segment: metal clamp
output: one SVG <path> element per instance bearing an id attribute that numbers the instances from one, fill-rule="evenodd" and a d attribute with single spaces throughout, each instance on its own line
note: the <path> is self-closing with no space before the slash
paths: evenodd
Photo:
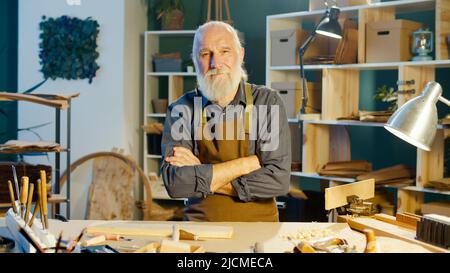
<path id="1" fill-rule="evenodd" d="M 397 93 L 400 94 L 414 94 L 416 93 L 415 89 L 410 89 L 408 90 L 398 90 Z"/>
<path id="2" fill-rule="evenodd" d="M 406 85 L 413 85 L 415 84 L 415 80 L 413 79 L 411 80 L 401 80 L 397 81 L 397 85 L 399 86 Z"/>

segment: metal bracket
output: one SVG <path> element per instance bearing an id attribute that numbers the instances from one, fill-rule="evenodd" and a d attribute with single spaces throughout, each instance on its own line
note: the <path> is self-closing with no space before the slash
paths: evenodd
<path id="1" fill-rule="evenodd" d="M 413 79 L 411 80 L 401 80 L 397 81 L 397 85 L 399 86 L 404 85 L 413 85 L 415 84 L 415 80 Z"/>
<path id="2" fill-rule="evenodd" d="M 368 202 L 361 199 L 357 196 L 355 195 L 354 195 L 346 197 L 349 204 L 350 205 L 346 206 L 346 211 L 351 214 L 354 215 L 370 216 L 375 214 L 379 212 L 378 211 L 376 207 L 372 202 Z"/>
<path id="3" fill-rule="evenodd" d="M 409 89 L 407 90 L 398 90 L 397 93 L 400 94 L 414 94 L 416 93 L 415 89 Z"/>

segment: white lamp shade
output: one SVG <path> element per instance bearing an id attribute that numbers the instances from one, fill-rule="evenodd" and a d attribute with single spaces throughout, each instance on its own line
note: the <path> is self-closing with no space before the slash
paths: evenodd
<path id="1" fill-rule="evenodd" d="M 384 127 L 390 132 L 407 142 L 423 150 L 429 151 L 435 137 L 438 119 L 437 112 L 436 103 L 442 93 L 442 88 L 437 82 L 429 82 L 425 88 L 423 94 L 407 102 L 392 115 Z"/>

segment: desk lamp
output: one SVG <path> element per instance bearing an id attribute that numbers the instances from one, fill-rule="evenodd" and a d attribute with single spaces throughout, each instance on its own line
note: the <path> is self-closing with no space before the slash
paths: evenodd
<path id="1" fill-rule="evenodd" d="M 316 34 L 318 34 L 338 39 L 342 39 L 342 31 L 340 26 L 338 22 L 338 18 L 340 13 L 340 9 L 336 6 L 332 6 L 330 9 L 328 6 L 324 15 L 317 25 L 314 30 L 303 44 L 299 49 L 300 68 L 301 72 L 302 84 L 302 103 L 301 114 L 305 114 L 305 110 L 308 99 L 307 97 L 306 82 L 303 61 L 303 56 L 308 48 L 310 44 L 315 38 Z"/>
<path id="2" fill-rule="evenodd" d="M 395 112 L 384 126 L 391 133 L 405 141 L 423 150 L 430 151 L 430 147 L 434 140 L 437 128 L 437 122 L 438 120 L 436 102 L 439 100 L 449 106 L 450 106 L 450 101 L 442 97 L 442 88 L 440 84 L 431 80 L 425 87 L 421 95 L 412 99 L 407 102 Z"/>

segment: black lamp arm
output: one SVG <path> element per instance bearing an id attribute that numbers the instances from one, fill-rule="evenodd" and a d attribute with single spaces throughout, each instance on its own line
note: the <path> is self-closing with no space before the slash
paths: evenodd
<path id="1" fill-rule="evenodd" d="M 300 73 L 302 84 L 302 99 L 301 114 L 305 114 L 306 112 L 306 106 L 308 99 L 306 89 L 306 83 L 304 67 L 303 61 L 303 57 L 305 50 L 302 45 L 302 47 L 299 50 L 300 71 Z"/>
<path id="2" fill-rule="evenodd" d="M 306 112 L 306 106 L 308 99 L 306 89 L 306 81 L 304 67 L 303 61 L 303 57 L 305 53 L 309 46 L 314 40 L 316 36 L 316 32 L 315 29 L 299 49 L 298 52 L 299 56 L 300 68 L 300 74 L 302 82 L 302 101 L 301 114 L 305 114 Z"/>
<path id="3" fill-rule="evenodd" d="M 330 14 L 330 10 L 328 7 L 325 14 L 316 26 L 311 34 L 302 45 L 298 50 L 300 65 L 300 74 L 302 82 L 302 101 L 301 114 L 305 114 L 306 112 L 306 107 L 308 99 L 306 81 L 303 61 L 303 57 L 306 51 L 315 38 L 317 33 L 317 29 L 324 23 L 329 21 Z M 339 14 L 338 12 L 337 15 Z"/>

